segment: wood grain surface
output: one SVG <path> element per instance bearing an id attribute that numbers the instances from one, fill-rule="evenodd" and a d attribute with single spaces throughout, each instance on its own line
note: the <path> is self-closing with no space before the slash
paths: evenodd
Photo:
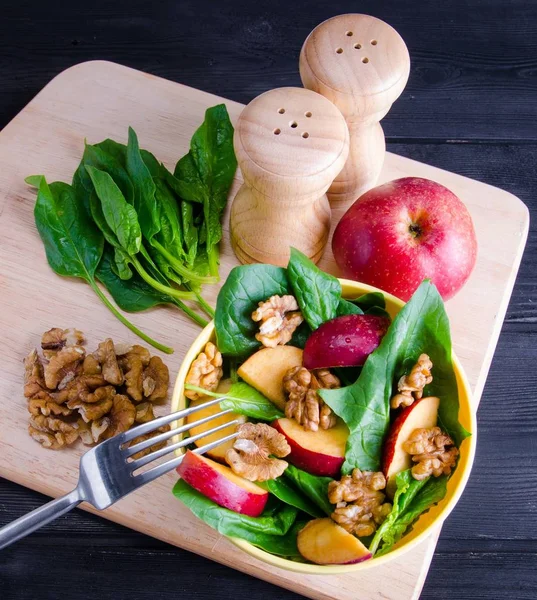
<path id="1" fill-rule="evenodd" d="M 315 2 L 275 0 L 268 5 L 237 0 L 225 3 L 204 0 L 151 4 L 133 0 L 127 8 L 110 0 L 98 0 L 90 5 L 22 0 L 2 7 L 0 46 L 0 127 L 6 124 L 57 72 L 84 60 L 106 58 L 246 103 L 258 94 L 276 86 L 301 84 L 295 65 L 302 42 L 315 25 L 334 14 L 357 10 L 351 1 Z M 537 5 L 529 0 L 463 0 L 402 3 L 396 0 L 364 0 L 358 9 L 391 23 L 403 36 L 413 57 L 410 82 L 383 122 L 390 151 L 502 187 L 524 200 L 535 217 L 537 185 L 534 157 L 537 152 L 537 43 Z M 515 600 L 533 600 L 537 595 L 537 514 L 533 498 L 537 489 L 537 405 L 534 401 L 537 321 L 536 238 L 533 218 L 528 243 L 479 412 L 479 444 L 473 475 L 461 500 L 444 527 L 422 595 L 425 600 L 509 598 Z M 0 597 L 10 600 L 111 598 L 164 599 L 185 595 L 191 598 L 238 598 L 246 595 L 253 600 L 274 596 L 286 600 L 299 596 L 86 513 L 77 510 L 0 555 Z M 7 522 L 47 500 L 44 496 L 0 479 L 0 522 Z"/>
<path id="2" fill-rule="evenodd" d="M 22 359 L 43 331 L 52 326 L 74 326 L 86 332 L 90 346 L 106 336 L 133 342 L 133 337 L 97 303 L 90 289 L 82 282 L 59 278 L 45 266 L 44 252 L 33 224 L 34 193 L 23 181 L 25 173 L 46 173 L 50 179 L 69 180 L 78 161 L 83 138 L 94 142 L 107 136 L 123 141 L 128 124 L 135 128 L 142 145 L 163 160 L 168 167 L 188 150 L 189 139 L 209 106 L 221 100 L 206 93 L 107 62 L 95 61 L 80 64 L 58 75 L 0 134 L 0 162 L 5 166 L 0 176 L 0 271 L 4 276 L 3 310 L 0 320 L 10 342 L 4 358 L 4 400 L 0 406 L 0 419 L 4 425 L 0 472 L 4 477 L 56 497 L 75 487 L 78 457 L 84 448 L 52 453 L 36 445 L 24 432 L 28 416 L 20 396 Z M 431 178 L 449 187 L 467 204 L 476 226 L 479 248 L 477 267 L 462 292 L 448 304 L 455 349 L 467 372 L 477 407 L 525 243 L 528 224 L 526 207 L 513 195 L 484 184 L 389 153 L 381 177 L 382 182 L 409 174 Z M 246 555 L 193 516 L 169 494 L 175 475 L 170 473 L 99 514 L 110 519 L 316 599 L 352 600 L 358 580 L 366 597 L 375 598 L 381 594 L 393 600 L 411 598 L 418 594 L 436 542 L 434 534 L 416 550 L 393 563 L 355 574 L 322 577 L 299 575 L 270 567 Z M 144 330 L 177 351 L 165 360 L 174 373 L 196 334 L 196 327 L 175 310 L 157 308 L 134 317 Z M 226 226 L 220 267 L 223 278 L 237 261 L 230 249 Z M 338 273 L 328 248 L 319 264 L 328 271 Z M 243 107 L 235 103 L 226 102 L 232 121 L 236 121 Z M 344 211 L 344 205 L 333 208 L 335 225 Z M 217 286 L 211 287 L 205 296 L 214 302 Z M 230 195 L 234 196 L 240 182 L 239 173 Z M 496 243 L 501 234 L 502 247 Z"/>

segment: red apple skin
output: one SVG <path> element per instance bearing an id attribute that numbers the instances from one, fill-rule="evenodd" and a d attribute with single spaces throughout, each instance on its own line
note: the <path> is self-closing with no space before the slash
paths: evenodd
<path id="1" fill-rule="evenodd" d="M 362 366 L 369 355 L 378 347 L 390 324 L 390 319 L 374 315 L 345 315 L 330 320 L 324 323 L 310 335 L 304 347 L 303 364 L 307 369 L 314 369 L 338 367 Z"/>
<path id="2" fill-rule="evenodd" d="M 333 254 L 344 276 L 378 287 L 402 299 L 407 301 L 425 278 L 430 278 L 445 301 L 456 294 L 468 279 L 475 265 L 477 253 L 477 240 L 471 217 L 465 206 L 457 196 L 440 184 L 424 178 L 410 177 L 395 180 L 368 191 L 357 200 L 342 217 L 335 230 L 332 243 Z"/>
<path id="3" fill-rule="evenodd" d="M 185 482 L 198 491 L 221 506 L 235 512 L 257 518 L 263 511 L 270 495 L 260 488 L 258 493 L 253 493 L 225 477 L 220 471 L 228 468 L 215 463 L 221 470 L 216 470 L 210 466 L 214 461 L 195 454 L 189 450 L 177 469 L 178 473 Z M 245 479 L 245 487 L 255 485 Z M 242 479 L 236 476 L 237 479 Z"/>
<path id="4" fill-rule="evenodd" d="M 279 420 L 275 420 L 270 424 L 285 437 L 291 449 L 290 454 L 285 457 L 285 460 L 302 470 L 314 475 L 336 478 L 340 476 L 342 466 L 345 460 L 344 456 L 333 456 L 317 451 L 311 450 L 300 445 L 295 440 L 288 436 L 286 430 L 280 425 Z"/>

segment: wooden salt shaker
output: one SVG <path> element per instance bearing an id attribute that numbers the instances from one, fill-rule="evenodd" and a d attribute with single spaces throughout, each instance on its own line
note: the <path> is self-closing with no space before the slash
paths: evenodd
<path id="1" fill-rule="evenodd" d="M 309 90 L 289 87 L 271 90 L 254 99 L 241 113 L 235 130 L 234 144 L 237 157 L 245 182 L 234 199 L 231 211 L 230 224 L 232 246 L 241 263 L 265 262 L 286 267 L 289 257 L 289 247 L 296 247 L 317 263 L 320 258 L 329 236 L 331 213 L 326 191 L 347 160 L 349 146 L 349 136 L 344 117 L 336 107 L 324 97 Z"/>
<path id="2" fill-rule="evenodd" d="M 350 202 L 375 185 L 382 169 L 385 153 L 385 137 L 379 121 L 386 115 L 392 104 L 402 92 L 407 82 L 410 68 L 410 60 L 408 50 L 401 36 L 390 26 L 377 18 L 360 14 L 346 14 L 331 18 L 317 26 L 309 35 L 302 48 L 299 62 L 301 78 L 304 86 L 325 96 L 337 106 L 346 118 L 350 134 L 350 153 L 346 165 L 336 178 L 328 193 L 329 199 Z"/>

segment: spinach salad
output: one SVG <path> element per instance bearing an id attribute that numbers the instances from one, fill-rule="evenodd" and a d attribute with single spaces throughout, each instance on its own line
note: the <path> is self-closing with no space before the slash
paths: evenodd
<path id="1" fill-rule="evenodd" d="M 238 427 L 238 438 L 227 442 L 219 451 L 204 458 L 187 450 L 173 493 L 198 517 L 225 535 L 245 540 L 270 553 L 297 561 L 330 564 L 354 563 L 389 552 L 421 515 L 446 496 L 448 478 L 456 467 L 459 445 L 469 434 L 458 421 L 459 400 L 453 364 L 449 323 L 441 297 L 432 282 L 425 280 L 392 321 L 386 309 L 384 294 L 374 293 L 344 300 L 339 280 L 323 272 L 294 248 L 287 268 L 258 264 L 235 267 L 219 292 L 215 317 L 216 339 L 195 359 L 186 378 L 185 393 L 192 405 L 221 397 L 214 410 L 231 409 L 234 416 L 250 422 Z M 310 549 L 324 539 L 333 539 L 333 547 Z M 355 346 L 367 347 L 367 357 L 355 352 Z M 199 377 L 198 361 L 209 367 Z M 246 424 L 255 435 L 241 434 Z M 195 443 L 202 446 L 209 439 L 200 439 Z M 315 351 L 320 343 L 324 352 Z"/>

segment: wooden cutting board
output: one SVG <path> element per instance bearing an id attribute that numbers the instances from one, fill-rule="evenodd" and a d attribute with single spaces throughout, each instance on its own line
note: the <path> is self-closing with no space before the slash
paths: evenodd
<path id="1" fill-rule="evenodd" d="M 87 333 L 90 347 L 106 337 L 134 342 L 139 341 L 108 312 L 85 283 L 56 276 L 48 266 L 33 220 L 34 191 L 22 181 L 29 174 L 45 173 L 49 181 L 60 180 L 69 182 L 83 152 L 84 137 L 92 144 L 108 137 L 125 142 L 129 124 L 137 131 L 141 144 L 171 167 L 188 149 L 190 136 L 202 121 L 206 107 L 225 101 L 233 121 L 238 117 L 243 105 L 111 63 L 98 61 L 80 64 L 58 75 L 0 134 L 0 328 L 3 344 L 0 401 L 0 476 L 55 497 L 75 487 L 78 462 L 83 447 L 57 452 L 46 450 L 30 439 L 26 431 L 28 416 L 22 392 L 24 356 L 38 343 L 42 332 L 53 326 L 76 327 Z M 448 304 L 455 347 L 474 389 L 476 409 L 482 392 L 520 262 L 528 230 L 528 212 L 523 202 L 503 190 L 388 153 L 380 182 L 408 175 L 427 177 L 446 185 L 466 203 L 474 219 L 479 245 L 477 267 L 462 292 Z M 434 551 L 438 530 L 413 551 L 391 564 L 348 575 L 305 576 L 276 569 L 248 556 L 196 518 L 173 497 L 170 491 L 176 477 L 171 473 L 119 502 L 101 516 L 312 598 L 342 600 L 380 598 L 395 600 L 418 598 Z M 175 309 L 159 308 L 132 316 L 132 321 L 157 339 L 175 348 L 174 355 L 164 357 L 173 375 L 200 329 Z M 226 214 L 221 269 L 222 280 L 237 262 L 230 248 Z M 337 275 L 332 255 L 328 248 L 319 266 Z M 213 303 L 219 288 L 206 289 L 206 298 Z M 337 223 L 344 210 L 333 207 L 333 223 Z M 237 173 L 232 197 L 242 181 Z"/>

